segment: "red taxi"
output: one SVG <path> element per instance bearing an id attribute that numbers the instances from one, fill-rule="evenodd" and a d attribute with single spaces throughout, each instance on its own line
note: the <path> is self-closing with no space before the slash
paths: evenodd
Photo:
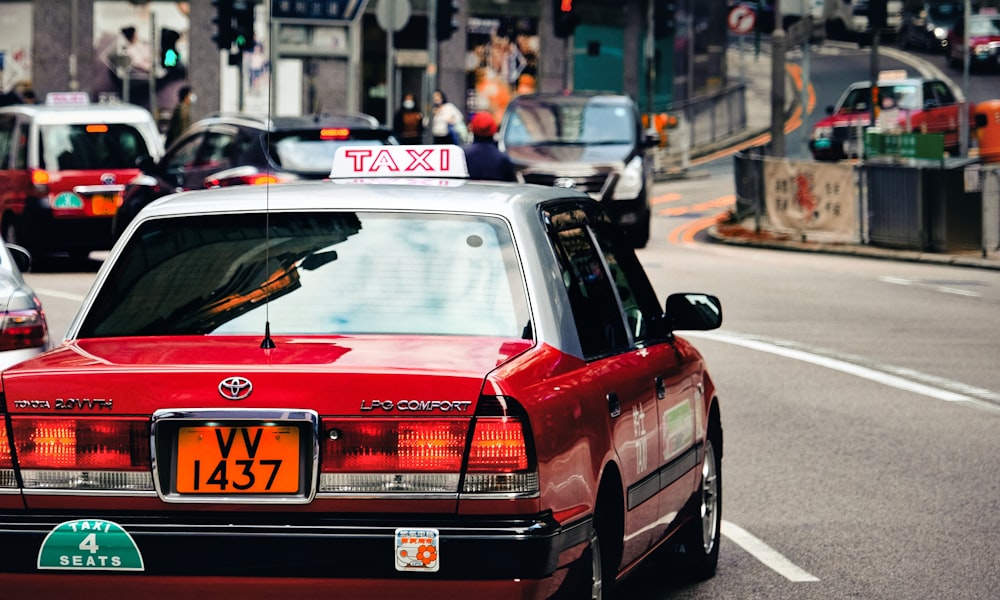
<path id="1" fill-rule="evenodd" d="M 967 37 L 965 30 L 965 20 L 959 19 L 948 33 L 949 63 L 952 67 L 959 69 L 963 68 L 967 56 L 970 69 L 990 69 L 995 70 L 1000 68 L 1000 16 L 995 8 L 981 10 L 979 14 L 969 15 L 968 22 L 969 28 Z M 968 37 L 968 46 L 965 45 Z"/>
<path id="2" fill-rule="evenodd" d="M 162 142 L 152 115 L 145 108 L 124 104 L 91 104 L 86 93 L 49 94 L 46 105 L 17 105 L 0 108 L 0 226 L 4 240 L 25 247 L 33 254 L 67 251 L 72 255 L 84 256 L 93 250 L 108 250 L 112 245 L 111 220 L 121 202 L 126 183 L 140 173 L 136 163 L 141 156 L 159 157 L 162 153 Z"/>
<path id="3" fill-rule="evenodd" d="M 877 82 L 879 115 L 877 122 L 878 126 L 910 132 L 943 134 L 945 149 L 956 155 L 960 147 L 961 102 L 944 80 L 907 77 L 905 71 L 882 71 Z M 816 122 L 813 127 L 808 145 L 815 160 L 837 160 L 862 156 L 863 131 L 871 125 L 872 88 L 869 81 L 860 81 L 851 84 L 835 105 L 827 107 L 828 116 Z M 885 116 L 892 115 L 888 123 Z"/>
<path id="4" fill-rule="evenodd" d="M 699 352 L 675 331 L 716 329 L 722 320 L 719 299 L 705 293 L 675 293 L 661 303 L 630 245 L 596 202 L 581 192 L 552 187 L 464 181 L 464 154 L 455 146 L 342 147 L 329 181 L 184 192 L 161 199 L 140 212 L 111 252 L 61 345 L 1 374 L 0 456 L 0 581 L 8 594 L 143 595 L 258 598 L 284 593 L 346 597 L 601 598 L 641 560 L 660 560 L 696 580 L 713 575 L 719 553 L 723 435 L 716 389 Z"/>

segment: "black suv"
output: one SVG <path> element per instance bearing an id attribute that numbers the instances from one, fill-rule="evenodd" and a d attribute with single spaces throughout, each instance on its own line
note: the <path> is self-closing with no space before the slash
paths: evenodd
<path id="1" fill-rule="evenodd" d="M 112 232 L 116 240 L 139 211 L 158 198 L 177 191 L 231 186 L 272 183 L 303 179 L 322 179 L 329 175 L 336 148 L 349 144 L 398 144 L 390 129 L 381 125 L 376 118 L 366 114 L 347 113 L 301 117 L 267 117 L 247 115 L 213 115 L 194 123 L 170 147 L 158 164 L 148 157 L 139 160 L 142 173 L 126 185 L 123 202 L 113 219 Z"/>
<path id="2" fill-rule="evenodd" d="M 513 160 L 520 182 L 579 189 L 601 202 L 612 218 L 623 230 L 634 247 L 643 248 L 649 240 L 651 211 L 649 201 L 652 185 L 652 156 L 650 151 L 660 140 L 655 131 L 643 131 L 640 114 L 634 101 L 626 95 L 578 92 L 567 94 L 533 94 L 517 96 L 507 107 L 499 132 L 499 146 Z"/>

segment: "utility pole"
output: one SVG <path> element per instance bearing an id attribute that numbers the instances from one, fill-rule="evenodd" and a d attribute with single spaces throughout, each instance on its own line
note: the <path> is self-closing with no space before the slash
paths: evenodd
<path id="1" fill-rule="evenodd" d="M 785 107 L 785 32 L 783 28 L 780 0 L 775 0 L 774 11 L 774 18 L 775 22 L 772 34 L 772 80 L 771 103 L 771 155 L 777 157 L 785 157 L 784 115 Z"/>

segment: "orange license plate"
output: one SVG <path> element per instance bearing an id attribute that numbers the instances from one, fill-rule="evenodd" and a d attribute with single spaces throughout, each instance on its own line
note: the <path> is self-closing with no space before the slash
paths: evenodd
<path id="1" fill-rule="evenodd" d="M 96 194 L 91 196 L 91 207 L 93 215 L 107 216 L 116 214 L 119 196 L 115 195 L 110 195 Z"/>
<path id="2" fill-rule="evenodd" d="M 179 429 L 177 446 L 175 492 L 182 494 L 297 494 L 300 490 L 300 430 L 292 426 L 263 426 L 250 425 L 246 426 L 207 426 L 183 427 Z"/>

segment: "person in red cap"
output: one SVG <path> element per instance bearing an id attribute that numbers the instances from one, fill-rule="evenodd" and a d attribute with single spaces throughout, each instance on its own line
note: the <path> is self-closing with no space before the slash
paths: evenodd
<path id="1" fill-rule="evenodd" d="M 471 120 L 469 128 L 474 137 L 473 142 L 464 147 L 470 179 L 480 180 L 517 181 L 512 162 L 508 156 L 498 149 L 494 137 L 497 131 L 497 123 L 490 113 L 486 111 L 482 111 L 475 114 Z"/>

